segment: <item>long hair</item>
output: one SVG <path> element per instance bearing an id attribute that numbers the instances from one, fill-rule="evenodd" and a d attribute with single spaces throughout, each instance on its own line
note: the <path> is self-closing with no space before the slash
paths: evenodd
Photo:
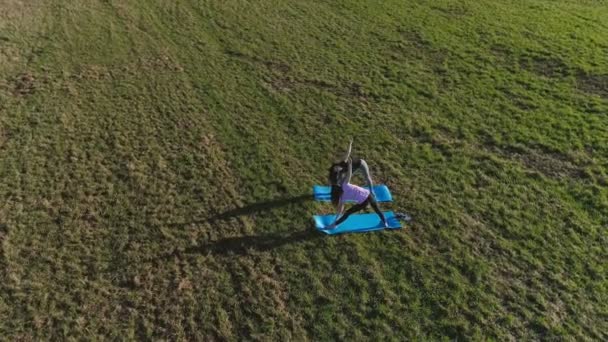
<path id="1" fill-rule="evenodd" d="M 334 206 L 337 206 L 339 203 L 341 195 L 342 197 L 343 191 L 343 190 L 341 186 L 334 184 L 332 184 L 331 189 L 331 201 Z"/>
<path id="2" fill-rule="evenodd" d="M 334 163 L 329 169 L 329 173 L 328 178 L 330 186 L 331 185 L 338 185 L 340 175 L 343 169 L 341 165 L 338 163 Z"/>

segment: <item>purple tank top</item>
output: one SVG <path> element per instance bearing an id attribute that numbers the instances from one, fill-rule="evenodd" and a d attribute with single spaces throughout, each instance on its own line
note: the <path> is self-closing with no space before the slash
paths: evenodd
<path id="1" fill-rule="evenodd" d="M 350 200 L 354 201 L 358 204 L 362 203 L 369 197 L 370 191 L 364 188 L 348 183 L 344 183 L 342 186 L 343 193 L 340 199 L 341 202 L 344 203 Z"/>

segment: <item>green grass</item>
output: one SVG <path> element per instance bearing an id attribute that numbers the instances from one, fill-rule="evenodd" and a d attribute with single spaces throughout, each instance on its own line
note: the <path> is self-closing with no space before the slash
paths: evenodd
<path id="1" fill-rule="evenodd" d="M 524 339 L 607 340 L 608 336 L 608 4 L 604 1 L 223 1 L 4 1 L 0 7 L 0 334 L 2 340 L 92 339 L 247 340 Z M 310 215 L 331 212 L 331 206 L 309 200 L 312 184 L 325 182 L 328 163 L 345 148 L 349 137 L 355 137 L 355 153 L 370 162 L 374 179 L 390 185 L 395 201 L 383 208 L 409 212 L 416 220 L 401 231 L 327 237 L 314 233 Z"/>

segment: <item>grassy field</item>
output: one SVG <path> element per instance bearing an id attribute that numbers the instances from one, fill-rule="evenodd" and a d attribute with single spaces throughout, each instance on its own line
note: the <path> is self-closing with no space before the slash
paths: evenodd
<path id="1" fill-rule="evenodd" d="M 608 5 L 607 1 L 492 0 L 470 1 L 337 1 L 51 0 L 0 0 L 0 340 L 155 339 L 180 340 L 378 340 L 495 339 L 608 340 Z M 355 154 L 369 161 L 375 179 L 391 187 L 395 201 L 382 208 L 410 213 L 416 220 L 400 231 L 326 237 L 313 231 L 311 215 L 331 212 L 330 205 L 310 200 L 311 185 L 325 182 L 330 161 L 345 149 L 349 137 L 355 137 Z"/>

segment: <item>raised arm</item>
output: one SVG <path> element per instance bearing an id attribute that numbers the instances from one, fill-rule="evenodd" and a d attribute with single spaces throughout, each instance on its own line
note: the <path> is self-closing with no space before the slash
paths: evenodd
<path id="1" fill-rule="evenodd" d="M 345 176 L 342 182 L 342 184 L 349 183 L 351 183 L 350 182 L 352 175 L 352 159 L 350 158 L 348 158 L 347 163 L 347 171 Z"/>
<path id="2" fill-rule="evenodd" d="M 350 157 L 350 156 L 352 149 L 353 139 L 351 139 L 349 143 L 348 149 L 345 155 L 344 156 L 343 161 L 346 162 L 347 162 Z"/>

